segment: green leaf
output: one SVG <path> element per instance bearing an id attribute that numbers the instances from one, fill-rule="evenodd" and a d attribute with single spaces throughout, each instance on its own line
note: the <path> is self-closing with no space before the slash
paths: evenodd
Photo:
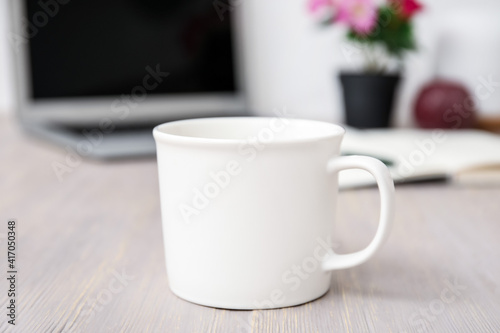
<path id="1" fill-rule="evenodd" d="M 416 49 L 413 30 L 411 22 L 400 17 L 396 11 L 391 6 L 383 6 L 378 10 L 377 24 L 373 31 L 369 34 L 365 35 L 360 34 L 351 29 L 348 33 L 347 37 L 350 40 L 363 43 L 377 43 L 383 45 L 389 54 L 399 57 L 403 56 L 405 51 L 413 50 Z"/>

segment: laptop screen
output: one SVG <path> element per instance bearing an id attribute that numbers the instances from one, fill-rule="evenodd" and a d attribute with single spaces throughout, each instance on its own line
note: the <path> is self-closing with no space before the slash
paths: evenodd
<path id="1" fill-rule="evenodd" d="M 196 94 L 220 92 L 235 92 L 231 22 L 228 10 L 222 15 L 214 6 L 214 0 L 66 0 L 64 5 L 54 1 L 26 0 L 29 41 L 29 54 L 31 69 L 31 94 L 34 99 L 104 96 L 128 94 L 135 86 L 142 85 L 145 77 L 152 72 L 169 73 L 169 77 L 149 93 L 156 94 Z"/>

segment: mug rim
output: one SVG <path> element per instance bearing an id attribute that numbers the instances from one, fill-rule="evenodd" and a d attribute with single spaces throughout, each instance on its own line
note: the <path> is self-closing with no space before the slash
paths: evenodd
<path id="1" fill-rule="evenodd" d="M 312 143 L 339 137 L 343 137 L 346 131 L 344 127 L 340 125 L 324 121 L 306 119 L 282 117 L 256 117 L 248 116 L 246 117 L 209 117 L 179 120 L 163 123 L 154 127 L 153 134 L 156 143 L 161 142 L 184 144 L 193 145 L 191 144 L 218 145 L 237 145 L 249 142 L 247 138 L 218 138 L 198 136 L 192 136 L 175 134 L 166 132 L 169 128 L 172 129 L 181 125 L 191 125 L 194 123 L 205 123 L 239 121 L 245 120 L 256 121 L 270 121 L 274 119 L 282 119 L 290 122 L 307 124 L 325 128 L 330 126 L 329 133 L 325 134 L 320 134 L 316 133 L 312 136 L 287 138 L 274 140 L 265 144 L 276 145 L 286 145 L 302 143 Z"/>

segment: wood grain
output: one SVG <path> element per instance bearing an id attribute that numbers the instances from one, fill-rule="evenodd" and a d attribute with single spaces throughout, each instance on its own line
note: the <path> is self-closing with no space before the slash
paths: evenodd
<path id="1" fill-rule="evenodd" d="M 4 119 L 0 122 L 0 233 L 5 236 L 7 218 L 17 218 L 19 234 L 18 316 L 16 328 L 7 324 L 5 307 L 7 300 L 5 278 L 0 284 L 1 332 L 500 332 L 500 188 L 462 188 L 441 184 L 398 186 L 396 220 L 391 236 L 380 252 L 369 262 L 356 268 L 333 273 L 331 289 L 325 296 L 308 304 L 284 309 L 260 311 L 229 311 L 200 306 L 179 299 L 169 291 L 164 262 L 156 165 L 153 159 L 110 163 L 83 162 L 59 181 L 52 168 L 53 161 L 65 162 L 65 150 L 24 136 L 12 120 Z M 374 235 L 379 196 L 374 188 L 341 192 L 336 236 L 340 253 L 362 248 Z M 0 239 L 0 272 L 6 272 L 5 239 Z M 116 278 L 125 272 L 126 278 Z"/>

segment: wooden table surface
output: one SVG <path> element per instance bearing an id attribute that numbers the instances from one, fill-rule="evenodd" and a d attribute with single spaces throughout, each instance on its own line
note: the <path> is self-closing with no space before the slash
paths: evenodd
<path id="1" fill-rule="evenodd" d="M 2 277 L 0 284 L 0 332 L 398 332 L 500 332 L 500 188 L 461 188 L 443 184 L 407 185 L 398 187 L 396 219 L 390 238 L 372 260 L 358 267 L 332 273 L 331 290 L 323 297 L 307 304 L 284 309 L 257 311 L 229 311 L 200 306 L 179 299 L 169 290 L 164 260 L 156 163 L 154 159 L 107 163 L 76 161 L 60 183 L 53 169 L 54 162 L 65 163 L 64 149 L 26 137 L 12 121 L 4 119 L 0 121 L 0 271 L 3 277 L 7 272 L 6 244 L 7 220 L 13 218 L 17 219 L 17 315 L 15 328 L 7 323 L 7 281 Z M 340 192 L 337 230 L 338 252 L 347 252 L 362 248 L 374 234 L 378 209 L 378 194 L 375 188 Z"/>

